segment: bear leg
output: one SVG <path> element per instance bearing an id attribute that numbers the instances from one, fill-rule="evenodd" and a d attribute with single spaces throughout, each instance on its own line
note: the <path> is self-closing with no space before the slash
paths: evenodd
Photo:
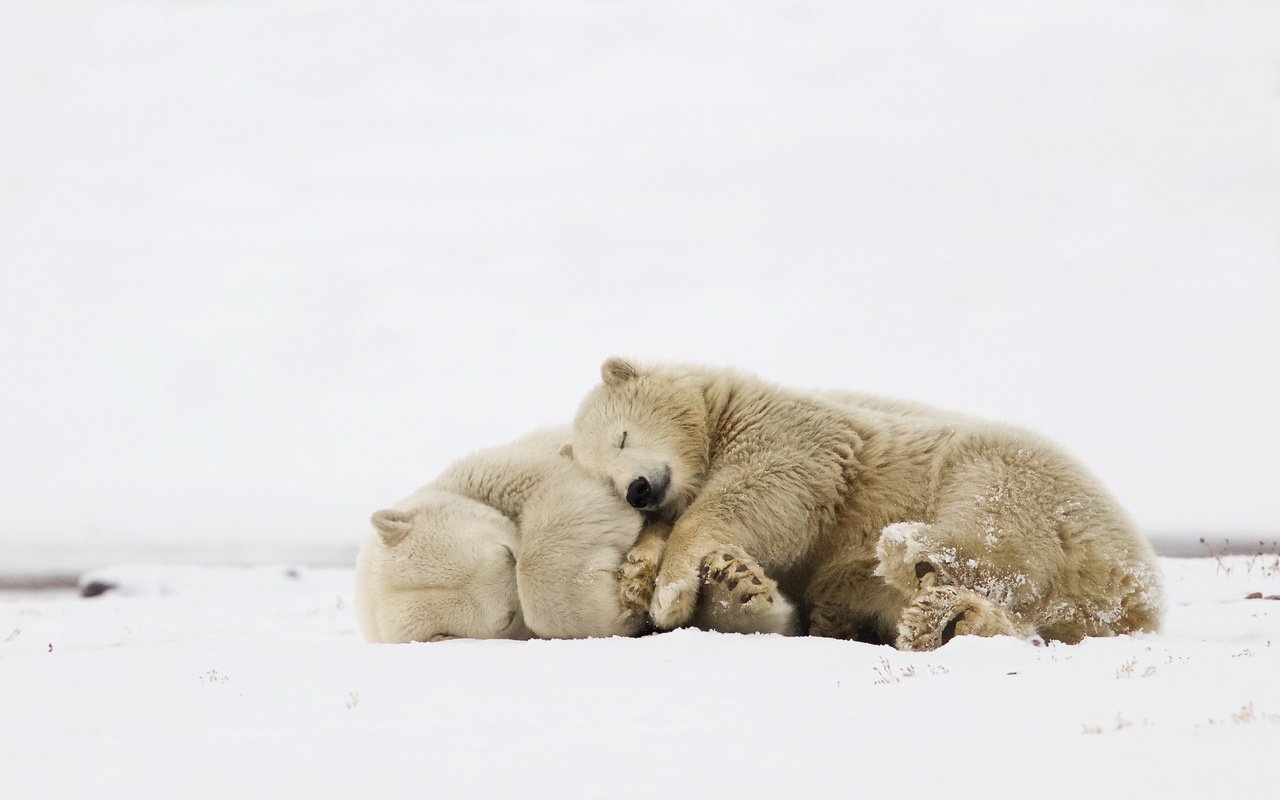
<path id="1" fill-rule="evenodd" d="M 808 635 L 878 644 L 893 644 L 896 639 L 896 627 L 903 608 L 916 588 L 913 584 L 908 591 L 900 590 L 874 574 L 877 563 L 873 553 L 869 556 L 860 551 L 835 554 L 816 569 L 805 590 L 805 605 L 808 610 Z"/>
<path id="2" fill-rule="evenodd" d="M 696 578 L 666 582 L 656 587 L 650 609 L 654 623 L 660 629 L 670 629 L 689 623 L 694 615 L 702 585 L 715 583 L 723 590 L 723 597 L 737 614 L 754 615 L 767 612 L 770 607 L 777 605 L 782 596 L 775 581 L 768 577 L 760 566 L 738 545 L 714 544 L 699 558 Z"/>
<path id="3" fill-rule="evenodd" d="M 774 604 L 780 595 L 776 582 L 767 576 L 762 569 L 740 546 L 725 546 L 708 553 L 703 559 L 701 572 L 706 582 L 714 582 L 723 586 L 736 605 L 745 608 L 754 604 L 757 609 L 766 604 Z"/>
<path id="4" fill-rule="evenodd" d="M 969 558 L 963 537 L 946 537 L 937 526 L 919 522 L 890 524 L 878 540 L 876 574 L 910 599 L 899 618 L 895 645 L 902 650 L 934 650 L 957 635 L 993 636 L 997 635 L 1034 636 L 1034 627 L 1023 623 L 1005 602 L 1025 595 L 1028 581 L 1022 569 L 1010 570 L 1008 574 L 987 572 L 992 561 L 988 558 Z"/>
<path id="5" fill-rule="evenodd" d="M 723 632 L 796 634 L 800 632 L 799 614 L 796 608 L 779 590 L 775 582 L 767 576 L 755 561 L 738 547 L 731 547 L 708 555 L 704 561 L 702 590 L 693 624 L 699 628 Z"/>
<path id="6" fill-rule="evenodd" d="M 642 615 L 648 612 L 651 605 L 655 582 L 666 546 L 666 541 L 670 527 L 659 523 L 648 523 L 618 569 L 618 583 L 619 595 L 622 606 L 629 613 Z"/>
<path id="7" fill-rule="evenodd" d="M 1030 635 L 1006 611 L 978 593 L 957 586 L 940 586 L 930 582 L 919 590 L 909 605 L 905 608 L 899 621 L 896 647 L 901 650 L 926 651 L 937 649 L 958 635 L 994 636 L 1001 635 L 1023 636 Z"/>
<path id="8" fill-rule="evenodd" d="M 939 549 L 932 540 L 932 526 L 922 522 L 905 522 L 889 525 L 883 530 L 878 540 L 876 552 L 878 561 L 873 573 L 908 598 L 912 597 L 923 585 L 931 585 L 937 581 L 936 568 L 932 565 L 939 557 Z"/>

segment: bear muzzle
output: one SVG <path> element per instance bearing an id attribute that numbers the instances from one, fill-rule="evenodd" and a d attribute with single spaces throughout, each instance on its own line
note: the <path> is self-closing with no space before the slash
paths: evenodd
<path id="1" fill-rule="evenodd" d="M 655 508 L 661 506 L 666 497 L 667 491 L 670 484 L 670 469 L 664 466 L 660 474 L 653 477 L 639 476 L 633 479 L 628 486 L 625 499 L 632 507 L 643 510 Z"/>

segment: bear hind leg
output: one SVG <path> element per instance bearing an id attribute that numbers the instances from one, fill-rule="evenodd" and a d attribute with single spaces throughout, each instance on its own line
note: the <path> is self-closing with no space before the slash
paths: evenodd
<path id="1" fill-rule="evenodd" d="M 905 522 L 889 525 L 882 531 L 877 544 L 877 565 L 873 573 L 907 597 L 911 597 L 923 586 L 936 584 L 937 575 L 934 563 L 945 558 L 955 558 L 955 549 L 947 551 L 932 540 L 932 526 L 922 522 Z"/>
<path id="2" fill-rule="evenodd" d="M 918 592 L 904 610 L 898 624 L 896 647 L 901 650 L 924 651 L 937 649 L 958 635 L 995 636 L 1001 635 L 1026 636 L 1032 633 L 1016 621 L 1007 611 L 976 592 L 958 586 L 941 586 L 929 581 Z"/>
<path id="3" fill-rule="evenodd" d="M 899 618 L 895 645 L 902 650 L 931 650 L 941 646 L 957 635 L 995 636 L 999 635 L 1034 636 L 1034 628 L 1023 623 L 1005 604 L 1007 591 L 1002 589 L 994 599 L 982 589 L 1008 586 L 1009 581 L 996 581 L 983 573 L 982 565 L 989 560 L 965 557 L 965 548 L 941 535 L 935 526 L 920 522 L 908 522 L 886 526 L 877 544 L 878 563 L 874 574 L 910 598 Z M 1011 581 L 1018 589 L 1025 579 Z"/>

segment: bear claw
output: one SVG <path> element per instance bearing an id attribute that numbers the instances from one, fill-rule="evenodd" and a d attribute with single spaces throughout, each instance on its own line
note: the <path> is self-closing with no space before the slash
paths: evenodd
<path id="1" fill-rule="evenodd" d="M 704 564 L 709 563 L 716 565 L 706 571 L 708 581 L 721 584 L 739 605 L 747 605 L 757 598 L 761 598 L 768 604 L 775 602 L 773 596 L 777 589 L 776 585 L 750 557 L 738 547 L 726 552 L 709 554 L 704 560 Z"/>

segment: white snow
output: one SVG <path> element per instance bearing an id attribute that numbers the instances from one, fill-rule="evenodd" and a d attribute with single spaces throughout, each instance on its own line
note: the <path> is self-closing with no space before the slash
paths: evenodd
<path id="1" fill-rule="evenodd" d="M 126 593 L 89 599 L 0 594 L 0 794 L 7 798 L 146 797 L 618 797 L 698 797 L 733 791 L 780 797 L 940 793 L 955 798 L 1270 796 L 1280 722 L 1280 600 L 1244 600 L 1251 591 L 1280 595 L 1280 559 L 1162 559 L 1171 595 L 1167 626 L 1159 636 L 1091 640 L 1072 646 L 960 637 L 933 653 L 912 653 L 836 640 L 679 632 L 640 639 L 516 642 L 459 640 L 434 644 L 368 645 L 359 638 L 351 605 L 350 570 L 304 571 L 297 579 L 282 568 L 185 570 L 132 568 L 99 572 L 96 578 L 119 582 Z"/>
<path id="2" fill-rule="evenodd" d="M 1260 2 L 739 0 L 493 1 L 7 0 L 0 12 L 0 557 L 78 569 L 163 548 L 191 560 L 297 557 L 294 547 L 350 555 L 369 515 L 469 452 L 569 418 L 608 354 L 732 364 L 789 384 L 877 391 L 1030 426 L 1060 440 L 1104 478 L 1147 532 L 1274 539 L 1280 526 L 1280 493 L 1274 492 L 1280 386 L 1280 4 Z"/>
<path id="3" fill-rule="evenodd" d="M 1280 521 L 1274 454 L 1280 451 L 1280 4 L 1262 2 L 779 0 L 368 0 L 5 0 L 0 22 L 0 576 L 141 561 L 350 563 L 369 516 L 469 451 L 568 420 L 606 355 L 733 364 L 787 384 L 881 392 L 1027 426 L 1060 440 L 1110 486 L 1144 529 L 1181 548 L 1276 539 Z M 1243 597 L 1280 593 L 1273 557 L 1165 561 L 1171 605 L 1163 634 L 1059 646 L 958 638 L 936 653 L 914 654 L 840 641 L 679 632 L 636 640 L 371 646 L 358 640 L 347 569 L 133 567 L 95 573 L 121 590 L 88 600 L 50 593 L 0 593 L 0 798 L 723 797 L 1259 797 L 1272 795 L 1280 727 L 1280 602 Z"/>
<path id="4" fill-rule="evenodd" d="M 881 538 L 889 543 L 905 546 L 912 543 L 921 530 L 928 527 L 926 523 L 915 521 L 893 523 L 885 527 L 881 534 Z"/>

